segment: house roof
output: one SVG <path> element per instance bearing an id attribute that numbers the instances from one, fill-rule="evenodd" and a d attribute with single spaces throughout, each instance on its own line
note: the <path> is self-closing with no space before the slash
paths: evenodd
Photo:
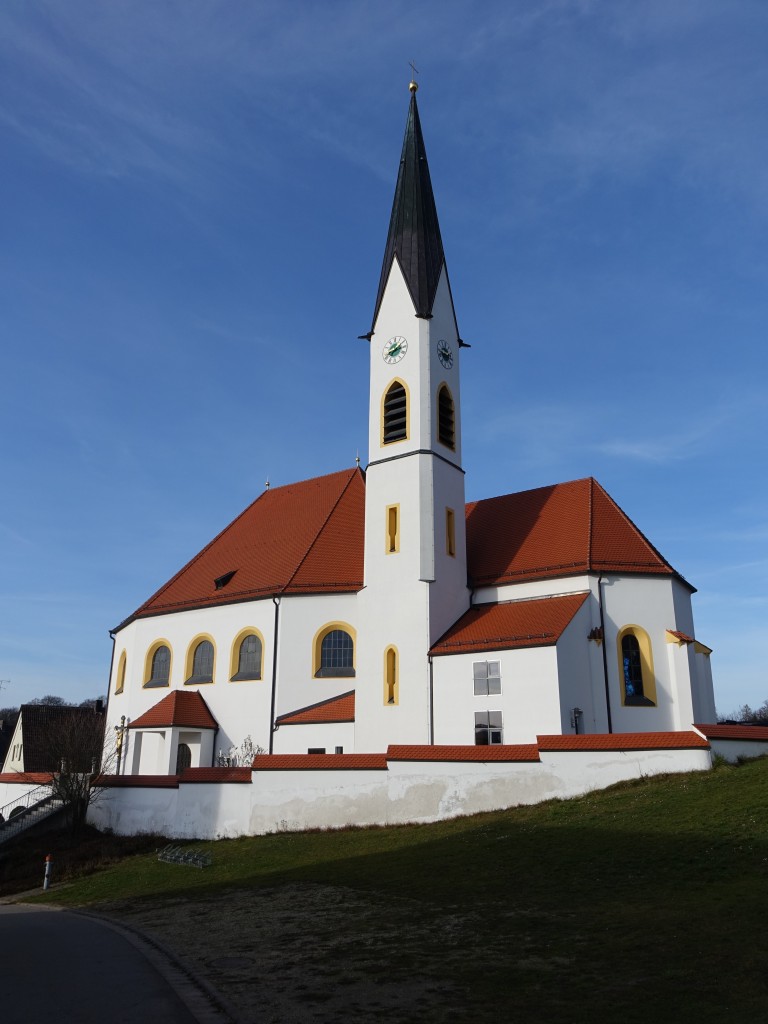
<path id="1" fill-rule="evenodd" d="M 313 724 L 355 722 L 355 691 L 353 690 L 338 696 L 324 700 L 300 709 L 282 715 L 276 718 L 275 725 Z"/>
<path id="2" fill-rule="evenodd" d="M 591 477 L 470 503 L 466 507 L 468 572 L 474 587 L 572 575 L 588 571 L 675 575 L 675 571 L 598 483 Z"/>
<path id="3" fill-rule="evenodd" d="M 439 639 L 430 652 L 434 655 L 443 655 L 554 645 L 590 594 L 585 592 L 557 597 L 479 605 L 470 609 Z"/>
<path id="4" fill-rule="evenodd" d="M 173 726 L 190 727 L 206 729 L 216 729 L 218 725 L 201 694 L 194 690 L 174 690 L 138 718 L 129 723 L 129 728 L 155 728 Z"/>
<path id="5" fill-rule="evenodd" d="M 26 773 L 44 773 L 59 770 L 61 758 L 79 762 L 78 770 L 90 770 L 92 758 L 100 758 L 103 740 L 104 712 L 90 707 L 79 707 L 36 704 L 25 704 L 20 709 L 24 769 Z"/>
<path id="6" fill-rule="evenodd" d="M 362 588 L 365 515 L 365 478 L 358 468 L 267 490 L 155 594 L 121 624 L 119 628 L 138 618 L 283 594 L 354 593 Z M 466 507 L 468 578 L 474 588 L 594 572 L 607 572 L 680 577 L 594 479 L 588 478 L 470 503 Z"/>
<path id="7" fill-rule="evenodd" d="M 380 280 L 371 328 L 373 332 L 392 265 L 397 258 L 418 316 L 425 317 L 431 314 L 444 259 L 444 253 L 416 99 L 415 91 L 412 91 Z"/>
<path id="8" fill-rule="evenodd" d="M 196 607 L 224 604 L 278 594 L 354 592 L 363 586 L 364 482 L 360 469 L 353 469 L 267 490 L 120 626 L 125 625 L 133 619 Z"/>

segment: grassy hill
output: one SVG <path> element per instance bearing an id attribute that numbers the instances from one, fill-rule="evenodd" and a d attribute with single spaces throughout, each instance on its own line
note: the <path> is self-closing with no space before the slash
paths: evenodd
<path id="1" fill-rule="evenodd" d="M 382 1018 L 391 1021 L 524 1021 L 532 1015 L 545 1022 L 752 1021 L 764 1019 L 768 1010 L 768 969 L 764 933 L 768 919 L 768 759 L 733 767 L 722 765 L 712 772 L 645 779 L 569 801 L 560 801 L 430 825 L 266 836 L 193 845 L 213 853 L 213 866 L 202 870 L 159 863 L 153 855 L 134 856 L 52 894 L 65 906 L 117 901 L 161 920 L 164 906 L 186 904 L 190 929 L 195 927 L 195 908 L 212 912 L 218 900 L 235 899 L 261 929 L 278 894 L 292 895 L 280 905 L 285 934 L 277 918 L 259 940 L 241 930 L 231 949 L 250 949 L 256 963 L 267 954 L 276 968 L 310 950 L 315 968 L 331 981 L 354 971 L 400 985 L 433 994 Z M 332 916 L 318 912 L 317 893 L 337 893 Z"/>

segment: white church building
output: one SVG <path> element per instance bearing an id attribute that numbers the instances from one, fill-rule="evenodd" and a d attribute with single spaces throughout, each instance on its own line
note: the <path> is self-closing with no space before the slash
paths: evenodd
<path id="1" fill-rule="evenodd" d="M 106 732 L 119 742 L 119 764 L 101 820 L 127 832 L 151 805 L 158 814 L 181 814 L 164 803 L 172 789 L 196 789 L 176 834 L 232 834 L 269 829 L 270 812 L 220 811 L 216 829 L 203 827 L 202 788 L 260 786 L 260 800 L 274 803 L 272 819 L 305 824 L 427 818 L 519 802 L 498 780 L 510 764 L 530 774 L 549 755 L 579 750 L 617 761 L 619 751 L 686 751 L 684 767 L 703 767 L 708 744 L 692 723 L 716 721 L 709 649 L 695 637 L 690 586 L 595 480 L 587 478 L 466 503 L 462 454 L 461 367 L 464 351 L 451 292 L 413 83 L 409 111 L 371 329 L 367 466 L 266 490 L 170 580 L 115 629 Z M 406 761 L 410 780 L 451 771 L 452 797 L 427 809 L 395 811 Z M 341 769 L 348 786 L 372 786 L 368 772 L 389 774 L 386 786 L 371 798 L 379 809 L 356 813 L 354 800 L 336 815 L 306 811 L 308 790 L 315 808 L 338 793 Z M 221 768 L 221 756 L 250 739 L 260 750 L 252 766 Z M 539 796 L 578 790 L 578 783 L 538 789 Z M 652 770 L 675 770 L 663 757 Z"/>

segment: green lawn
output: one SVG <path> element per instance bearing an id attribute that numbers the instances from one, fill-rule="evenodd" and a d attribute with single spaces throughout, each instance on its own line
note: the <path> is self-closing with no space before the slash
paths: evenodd
<path id="1" fill-rule="evenodd" d="M 194 845 L 212 852 L 213 866 L 202 871 L 159 863 L 153 855 L 135 856 L 51 895 L 66 906 L 154 898 L 210 899 L 223 891 L 306 883 L 348 887 L 397 904 L 397 931 L 381 941 L 382 921 L 374 916 L 349 936 L 349 956 L 367 943 L 388 975 L 406 979 L 414 970 L 438 984 L 450 983 L 456 995 L 452 1006 L 417 1015 L 421 1021 L 524 1021 L 533 1014 L 543 1022 L 597 1021 L 602 1024 L 660 1021 L 760 1021 L 768 1016 L 768 970 L 764 934 L 768 914 L 768 759 L 735 767 L 721 766 L 712 772 L 643 780 L 569 801 L 549 803 L 431 825 L 318 833 L 286 834 Z"/>

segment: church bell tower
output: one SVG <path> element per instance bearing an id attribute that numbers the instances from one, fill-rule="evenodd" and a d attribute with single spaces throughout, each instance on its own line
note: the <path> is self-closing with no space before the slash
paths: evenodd
<path id="1" fill-rule="evenodd" d="M 459 336 L 416 99 L 416 82 L 410 84 L 410 103 L 382 269 L 369 339 L 370 351 L 369 452 L 366 483 L 365 588 L 361 595 L 365 640 L 359 652 L 362 670 L 356 698 L 359 703 L 357 750 L 378 750 L 390 743 L 426 743 L 431 741 L 431 698 L 428 649 L 469 606 L 466 561 L 464 476 L 461 460 L 460 354 L 463 344 Z"/>

